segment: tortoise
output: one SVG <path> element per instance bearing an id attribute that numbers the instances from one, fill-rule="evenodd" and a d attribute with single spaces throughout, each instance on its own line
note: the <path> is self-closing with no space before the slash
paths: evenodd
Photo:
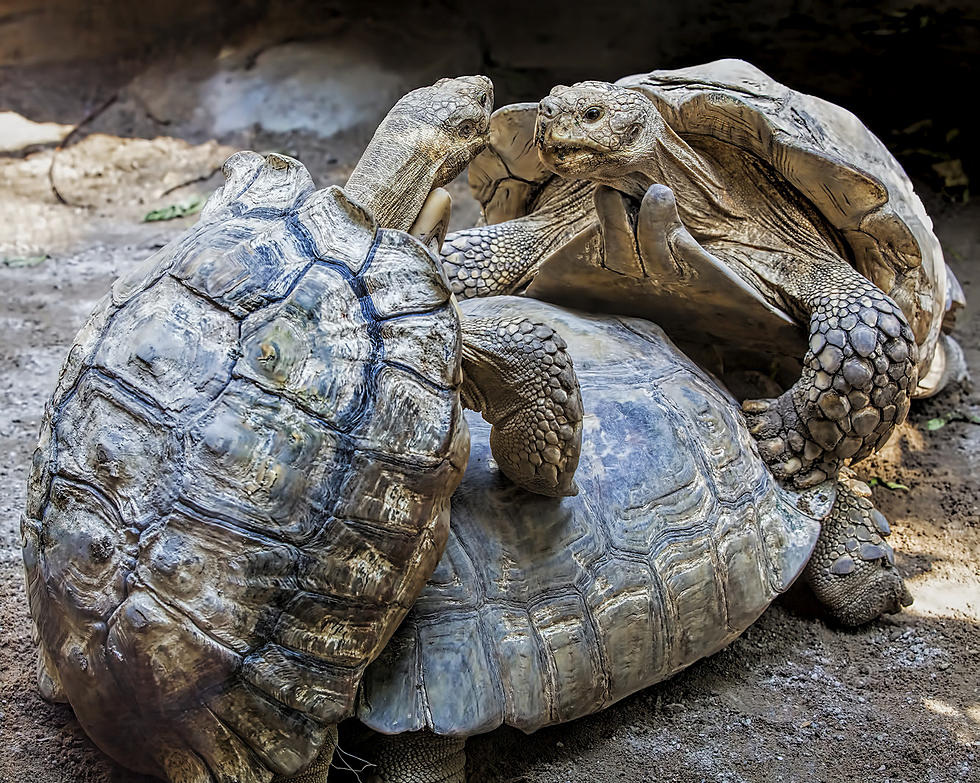
<path id="1" fill-rule="evenodd" d="M 854 115 L 835 105 L 786 88 L 746 62 L 723 60 L 696 67 L 628 77 L 613 85 L 596 81 L 557 87 L 539 105 L 523 104 L 497 110 L 491 122 L 491 146 L 470 165 L 470 182 L 490 224 L 449 235 L 443 251 L 447 273 L 459 298 L 525 290 L 528 295 L 582 308 L 650 317 L 691 350 L 691 340 L 725 352 L 730 364 L 768 370 L 773 357 L 803 357 L 802 377 L 775 400 L 746 400 L 745 409 L 773 471 L 800 486 L 819 483 L 849 457 L 855 462 L 883 444 L 907 413 L 910 397 L 936 393 L 963 363 L 961 350 L 942 330 L 962 301 L 962 292 L 945 263 L 931 223 L 901 166 Z M 799 328 L 809 323 L 809 339 Z"/>
<path id="2" fill-rule="evenodd" d="M 450 497 L 466 466 L 469 438 L 460 403 L 479 406 L 494 423 L 492 452 L 525 488 L 557 495 L 570 492 L 581 429 L 581 402 L 562 340 L 545 327 L 511 317 L 460 322 L 446 279 L 431 249 L 401 228 L 441 241 L 447 203 L 436 187 L 453 178 L 485 142 L 493 89 L 486 77 L 459 77 L 414 91 L 394 105 L 345 187 L 316 190 L 304 166 L 286 156 L 238 152 L 224 164 L 225 184 L 208 199 L 197 225 L 114 284 L 75 339 L 41 425 L 21 527 L 28 596 L 39 652 L 39 684 L 45 698 L 70 702 L 82 727 L 102 750 L 125 766 L 175 783 L 268 782 L 274 775 L 323 781 L 334 749 L 337 723 L 352 711 L 358 679 L 407 612 L 442 552 L 447 534 Z"/>
<path id="3" fill-rule="evenodd" d="M 536 498 L 502 480 L 484 443 L 485 424 L 469 416 L 473 445 L 465 477 L 453 496 L 448 546 L 429 582 L 386 648 L 364 673 L 357 705 L 358 720 L 383 735 L 365 741 L 383 783 L 463 783 L 465 738 L 507 724 L 527 732 L 589 714 L 671 675 L 729 644 L 802 572 L 823 602 L 844 622 L 857 623 L 898 608 L 907 597 L 894 567 L 885 518 L 871 507 L 867 486 L 848 477 L 803 491 L 783 488 L 766 467 L 732 399 L 646 319 L 582 314 L 529 298 L 501 296 L 462 302 L 467 317 L 518 316 L 545 323 L 564 336 L 580 382 L 586 415 L 576 497 Z"/>

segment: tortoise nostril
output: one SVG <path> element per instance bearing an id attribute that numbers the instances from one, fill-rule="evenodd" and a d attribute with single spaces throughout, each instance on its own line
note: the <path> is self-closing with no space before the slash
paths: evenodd
<path id="1" fill-rule="evenodd" d="M 549 98 L 543 98 L 539 104 L 539 113 L 544 117 L 548 119 L 552 119 L 559 113 L 557 103 Z"/>

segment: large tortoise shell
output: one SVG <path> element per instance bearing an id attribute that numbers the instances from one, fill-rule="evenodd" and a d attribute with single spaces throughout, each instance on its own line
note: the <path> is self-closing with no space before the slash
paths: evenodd
<path id="1" fill-rule="evenodd" d="M 659 328 L 642 319 L 582 315 L 528 298 L 499 297 L 464 301 L 466 315 L 520 315 L 549 325 L 563 335 L 580 381 L 585 412 L 582 453 L 576 476 L 579 495 L 560 499 L 533 496 L 504 481 L 494 467 L 479 418 L 469 418 L 475 438 L 467 472 L 452 501 L 452 523 L 446 552 L 405 622 L 363 677 L 357 715 L 368 726 L 387 734 L 429 729 L 440 734 L 468 736 L 506 724 L 528 731 L 593 712 L 637 690 L 667 677 L 733 641 L 797 576 L 810 556 L 834 493 L 823 487 L 806 497 L 781 489 L 764 465 L 733 401 L 669 342 Z"/>
<path id="2" fill-rule="evenodd" d="M 928 368 L 937 344 L 947 303 L 946 264 L 931 222 L 905 171 L 885 146 L 854 114 L 825 100 L 790 89 L 745 61 L 725 59 L 689 68 L 624 77 L 616 84 L 640 91 L 656 103 L 665 120 L 679 134 L 713 135 L 765 160 L 813 204 L 846 241 L 855 268 L 895 300 L 908 318 L 920 349 L 920 367 Z"/>
<path id="3" fill-rule="evenodd" d="M 267 780 L 272 773 L 291 774 L 313 760 L 330 727 L 351 712 L 358 679 L 410 607 L 441 554 L 447 534 L 449 498 L 467 461 L 468 433 L 460 404 L 460 325 L 440 266 L 422 244 L 405 233 L 378 229 L 369 215 L 334 186 L 317 192 L 302 165 L 285 157 L 238 153 L 225 164 L 226 184 L 208 201 L 198 225 L 113 286 L 76 338 L 43 421 L 22 527 L 28 590 L 49 695 L 66 697 L 95 743 L 126 766 L 173 780 Z"/>

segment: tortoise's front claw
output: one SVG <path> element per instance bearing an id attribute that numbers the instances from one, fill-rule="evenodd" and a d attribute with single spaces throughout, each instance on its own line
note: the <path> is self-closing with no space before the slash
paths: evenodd
<path id="1" fill-rule="evenodd" d="M 868 561 L 859 561 L 858 569 L 842 576 L 827 571 L 818 575 L 806 571 L 806 577 L 818 598 L 824 602 L 829 613 L 841 624 L 853 627 L 863 625 L 887 614 L 897 614 L 914 601 L 899 572 L 883 557 Z M 842 580 L 839 587 L 834 588 L 826 582 L 834 578 Z M 883 544 L 889 551 L 888 557 L 894 557 L 888 544 Z"/>
<path id="2" fill-rule="evenodd" d="M 909 408 L 909 394 L 915 383 L 916 348 L 912 331 L 895 303 L 854 271 L 836 270 L 837 279 L 831 280 L 838 292 L 817 299 L 811 316 L 810 337 L 801 377 L 792 387 L 774 400 L 751 400 L 743 404 L 750 431 L 759 441 L 760 452 L 777 476 L 801 489 L 836 475 L 846 459 L 858 461 L 884 444 L 896 424 L 904 420 Z"/>
<path id="3" fill-rule="evenodd" d="M 825 459 L 825 450 L 810 437 L 795 407 L 791 390 L 777 398 L 744 400 L 742 407 L 750 433 L 756 438 L 761 456 L 778 479 L 789 482 L 799 489 L 811 488 L 837 473 L 840 466 L 839 461 Z"/>

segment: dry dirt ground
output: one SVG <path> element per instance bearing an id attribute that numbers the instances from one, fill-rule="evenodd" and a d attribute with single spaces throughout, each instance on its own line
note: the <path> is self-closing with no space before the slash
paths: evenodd
<path id="1" fill-rule="evenodd" d="M 469 742 L 470 780 L 551 783 L 586 780 L 684 781 L 974 781 L 980 774 L 980 426 L 959 419 L 930 430 L 927 421 L 980 414 L 980 395 L 963 385 L 916 407 L 885 451 L 857 468 L 864 478 L 876 478 L 875 501 L 891 522 L 899 566 L 916 600 L 909 610 L 854 632 L 822 620 L 803 589 L 793 591 L 728 648 L 663 685 L 643 691 L 596 716 L 527 736 L 504 729 Z M 134 783 L 140 779 L 114 765 L 89 742 L 69 708 L 44 703 L 36 691 L 18 531 L 28 468 L 41 412 L 63 357 L 83 319 L 115 278 L 185 229 L 193 217 L 158 223 L 139 222 L 148 208 L 188 200 L 218 184 L 207 177 L 228 150 L 215 144 L 90 137 L 60 157 L 55 172 L 60 191 L 77 207 L 58 203 L 49 188 L 50 146 L 25 157 L 0 158 L 0 528 L 0 779 L 4 783 Z M 927 189 L 923 194 L 948 258 L 973 303 L 961 319 L 958 333 L 975 376 L 980 376 L 980 202 L 951 204 Z M 342 178 L 348 158 L 331 157 L 312 165 L 320 184 Z M 461 223 L 473 218 L 473 204 L 462 199 Z M 205 180 L 164 192 L 199 175 Z"/>

